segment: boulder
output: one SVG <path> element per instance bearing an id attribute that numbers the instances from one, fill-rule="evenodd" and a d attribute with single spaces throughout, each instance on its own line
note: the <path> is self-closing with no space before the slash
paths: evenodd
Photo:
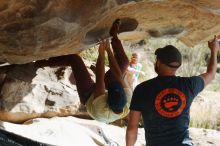
<path id="1" fill-rule="evenodd" d="M 93 120 L 88 120 L 71 117 L 53 117 L 55 118 L 48 119 L 40 118 L 28 121 L 23 124 L 14 124 L 6 122 L 0 122 L 0 126 L 5 130 L 39 142 L 41 142 L 53 145 L 66 146 L 74 145 L 79 146 L 96 146 L 111 145 L 109 144 L 123 146 L 125 145 L 125 135 L 126 129 L 116 126 L 110 125 Z M 190 136 L 195 146 L 207 146 L 220 145 L 220 132 L 218 131 L 208 129 L 196 128 L 190 128 Z M 142 146 L 146 144 L 144 136 L 144 129 L 139 127 L 137 141 L 135 146 Z M 107 140 L 106 142 L 104 139 L 104 134 Z"/>
<path id="2" fill-rule="evenodd" d="M 32 62 L 28 64 L 20 65 L 13 65 L 0 68 L 0 93 L 1 97 L 0 104 L 0 120 L 13 122 L 20 123 L 33 118 L 42 117 L 67 116 L 72 115 L 84 118 L 90 118 L 87 113 L 84 106 L 81 105 L 77 91 L 71 67 L 57 67 L 49 68 L 51 67 L 36 68 Z M 91 75 L 93 75 L 92 72 L 91 70 Z"/>
<path id="3" fill-rule="evenodd" d="M 21 64 L 56 56 L 68 54 L 78 53 L 96 44 L 99 38 L 109 38 L 108 31 L 113 21 L 117 18 L 121 18 L 122 22 L 121 39 L 131 41 L 138 41 L 152 37 L 175 37 L 182 41 L 189 46 L 193 46 L 197 44 L 208 40 L 216 34 L 220 34 L 220 4 L 218 0 L 199 0 L 195 1 L 187 0 L 152 0 L 148 1 L 144 0 L 94 0 L 90 1 L 74 0 L 15 0 L 11 1 L 5 0 L 0 0 L 0 62 L 8 62 L 14 64 Z"/>

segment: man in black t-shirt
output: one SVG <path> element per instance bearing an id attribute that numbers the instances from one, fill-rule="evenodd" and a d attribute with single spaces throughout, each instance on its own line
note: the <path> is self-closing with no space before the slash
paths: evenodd
<path id="1" fill-rule="evenodd" d="M 176 47 L 169 45 L 162 48 L 157 49 L 155 52 L 156 57 L 155 70 L 158 75 L 157 77 L 139 84 L 135 89 L 133 95 L 130 107 L 129 121 L 126 134 L 126 146 L 132 146 L 135 144 L 137 137 L 138 124 L 141 116 L 142 115 L 144 123 L 146 146 L 191 146 L 193 145 L 189 138 L 189 134 L 188 130 L 189 124 L 189 112 L 191 104 L 194 98 L 197 94 L 203 90 L 203 88 L 213 80 L 215 76 L 217 65 L 217 52 L 219 48 L 218 39 L 216 36 L 213 40 L 208 42 L 208 45 L 211 51 L 211 57 L 207 69 L 205 73 L 198 76 L 188 77 L 179 77 L 175 76 L 177 69 L 181 66 L 182 62 L 182 58 L 180 53 Z"/>

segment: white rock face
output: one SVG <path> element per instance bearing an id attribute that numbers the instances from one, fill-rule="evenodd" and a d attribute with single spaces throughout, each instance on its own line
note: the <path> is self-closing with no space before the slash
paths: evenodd
<path id="1" fill-rule="evenodd" d="M 38 69 L 34 68 L 33 64 L 27 64 L 25 65 L 21 65 L 9 66 L 8 71 L 4 74 L 0 74 L 5 77 L 1 81 L 2 83 L 0 92 L 1 94 L 1 100 L 0 104 L 1 106 L 1 110 L 0 119 L 2 120 L 14 122 L 22 122 L 32 118 L 41 117 L 65 116 L 72 115 L 88 115 L 85 111 L 80 112 L 80 102 L 72 73 L 71 67 L 58 67 L 52 68 L 46 67 Z"/>
<path id="2" fill-rule="evenodd" d="M 6 130 L 37 141 L 46 143 L 54 145 L 65 146 L 71 146 L 69 145 L 78 146 L 93 146 L 102 145 L 106 144 L 106 143 L 103 138 L 99 133 L 100 130 L 102 130 L 106 136 L 108 138 L 115 142 L 116 142 L 121 146 L 125 145 L 125 138 L 124 140 L 125 133 L 125 129 L 120 128 L 115 126 L 109 125 L 99 122 L 92 120 L 86 120 L 74 118 L 75 117 L 58 118 L 54 117 L 56 118 L 48 119 L 35 119 L 32 121 L 30 121 L 23 125 L 18 125 L 5 122 L 2 123 L 3 128 Z"/>
<path id="3" fill-rule="evenodd" d="M 116 143 L 120 146 L 125 146 L 125 137 L 126 129 L 111 125 L 106 124 L 92 120 L 85 120 L 72 117 L 67 117 L 63 118 L 59 117 L 55 117 L 50 119 L 44 119 L 42 118 L 29 121 L 22 125 L 8 123 L 6 122 L 1 122 L 1 127 L 6 130 L 25 137 L 41 142 L 54 145 L 63 146 L 71 146 L 69 145 L 78 146 L 102 146 L 106 144 L 105 140 L 103 138 L 99 133 L 101 129 L 108 139 Z M 220 146 L 220 133 L 214 130 L 202 129 L 190 128 L 190 136 L 192 139 L 195 146 Z M 139 129 L 137 142 L 135 146 L 144 146 L 145 144 L 144 133 L 144 129 Z"/>
<path id="4" fill-rule="evenodd" d="M 220 132 L 218 131 L 206 129 L 198 128 L 200 129 L 196 128 L 191 128 L 190 130 L 190 134 L 195 146 L 219 146 L 220 144 Z"/>

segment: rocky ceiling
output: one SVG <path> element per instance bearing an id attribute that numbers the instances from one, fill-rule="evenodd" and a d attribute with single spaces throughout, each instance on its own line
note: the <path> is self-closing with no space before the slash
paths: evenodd
<path id="1" fill-rule="evenodd" d="M 18 63 L 19 64 L 61 55 L 79 52 L 90 47 L 96 43 L 99 38 L 104 38 L 109 37 L 108 31 L 113 21 L 117 18 L 122 18 L 123 32 L 120 36 L 123 40 L 136 41 L 153 37 L 164 37 L 171 36 L 179 39 L 189 46 L 193 46 L 199 43 L 206 41 L 216 34 L 220 34 L 220 0 L 138 0 L 134 1 L 130 0 L 0 0 L 0 62 Z"/>

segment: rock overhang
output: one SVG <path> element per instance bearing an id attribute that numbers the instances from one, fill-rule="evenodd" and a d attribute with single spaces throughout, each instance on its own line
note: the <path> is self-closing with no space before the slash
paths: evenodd
<path id="1" fill-rule="evenodd" d="M 192 1 L 188 0 L 140 0 L 136 1 L 126 0 L 94 0 L 90 1 L 72 0 L 47 0 L 43 1 L 39 0 L 16 0 L 12 1 L 4 0 L 0 0 L 0 55 L 0 62 L 6 62 L 20 64 L 48 58 L 50 57 L 76 53 L 89 48 L 98 42 L 98 39 L 109 37 L 108 31 L 113 21 L 118 18 L 122 19 L 124 26 L 124 31 L 133 30 L 128 32 L 121 33 L 120 37 L 124 40 L 132 41 L 146 39 L 152 37 L 175 37 L 187 45 L 192 46 L 208 40 L 215 35 L 220 34 L 220 3 L 216 0 L 209 1 L 205 0 Z"/>

